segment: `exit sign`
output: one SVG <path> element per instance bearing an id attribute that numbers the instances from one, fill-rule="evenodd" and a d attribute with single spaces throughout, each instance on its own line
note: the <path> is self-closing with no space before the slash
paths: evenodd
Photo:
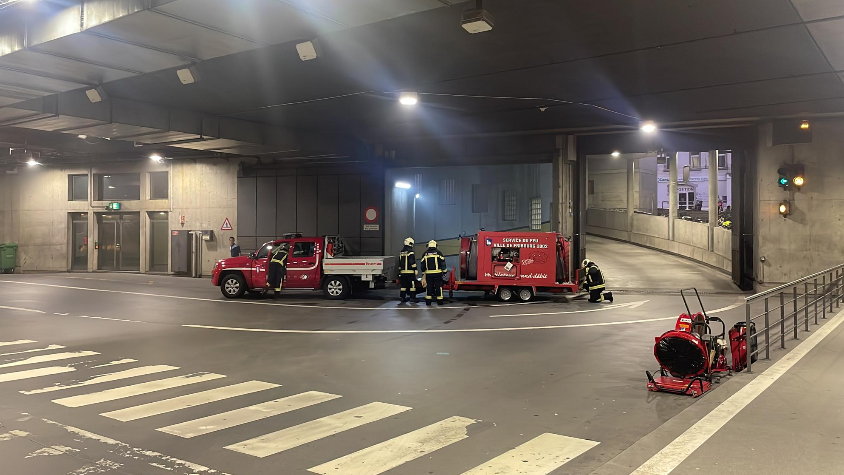
<path id="1" fill-rule="evenodd" d="M 106 208 L 106 209 L 111 210 L 120 210 L 121 208 L 121 204 L 118 202 L 111 202 L 110 204 L 109 202 Z"/>

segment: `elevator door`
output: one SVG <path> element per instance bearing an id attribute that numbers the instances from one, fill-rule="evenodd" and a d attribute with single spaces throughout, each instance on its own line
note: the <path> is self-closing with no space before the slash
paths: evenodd
<path id="1" fill-rule="evenodd" d="M 98 269 L 103 270 L 128 271 L 138 271 L 140 260 L 140 217 L 138 213 L 129 213 L 125 214 L 99 214 L 99 238 Z"/>

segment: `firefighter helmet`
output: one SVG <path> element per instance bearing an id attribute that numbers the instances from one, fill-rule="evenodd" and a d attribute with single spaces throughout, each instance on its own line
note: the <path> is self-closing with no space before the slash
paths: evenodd
<path id="1" fill-rule="evenodd" d="M 585 268 L 592 264 L 594 262 L 587 258 L 582 261 L 582 268 Z"/>
<path id="2" fill-rule="evenodd" d="M 409 237 L 407 237 L 404 241 L 404 245 L 407 246 L 413 246 L 415 242 L 414 242 L 413 238 Z"/>
<path id="3" fill-rule="evenodd" d="M 431 240 L 430 242 L 429 240 L 428 247 L 431 248 L 436 248 L 437 246 L 437 242 L 435 240 Z"/>

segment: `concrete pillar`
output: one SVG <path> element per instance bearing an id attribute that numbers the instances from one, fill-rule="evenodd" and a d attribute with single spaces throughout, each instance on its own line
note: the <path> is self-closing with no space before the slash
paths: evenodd
<path id="1" fill-rule="evenodd" d="M 574 185 L 573 181 L 572 162 L 576 161 L 576 153 L 574 136 L 559 135 L 555 138 L 557 142 L 556 151 L 552 161 L 552 195 L 551 218 L 551 230 L 570 237 L 573 231 L 572 190 Z"/>
<path id="2" fill-rule="evenodd" d="M 714 234 L 717 224 L 718 214 L 718 161 L 719 150 L 710 150 L 708 153 L 708 186 L 709 198 L 708 202 L 709 210 L 709 252 L 715 251 Z"/>
<path id="3" fill-rule="evenodd" d="M 629 158 L 626 163 L 627 167 L 627 231 L 628 233 L 627 240 L 632 242 L 633 218 L 634 212 L 636 208 L 636 203 L 634 203 L 636 182 L 635 181 L 635 160 Z"/>
<path id="4" fill-rule="evenodd" d="M 678 210 L 678 152 L 669 155 L 668 159 L 669 163 L 669 213 L 668 234 L 669 240 L 674 241 L 674 236 L 675 222 L 677 218 Z"/>

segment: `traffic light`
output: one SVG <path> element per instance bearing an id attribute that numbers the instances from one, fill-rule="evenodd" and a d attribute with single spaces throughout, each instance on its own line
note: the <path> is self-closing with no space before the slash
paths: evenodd
<path id="1" fill-rule="evenodd" d="M 784 164 L 778 170 L 778 185 L 785 190 L 789 190 L 792 186 L 799 190 L 801 189 L 805 182 L 804 165 L 800 164 Z"/>
<path id="2" fill-rule="evenodd" d="M 790 203 L 788 200 L 785 200 L 781 201 L 778 208 L 779 214 L 785 218 L 790 214 Z"/>

